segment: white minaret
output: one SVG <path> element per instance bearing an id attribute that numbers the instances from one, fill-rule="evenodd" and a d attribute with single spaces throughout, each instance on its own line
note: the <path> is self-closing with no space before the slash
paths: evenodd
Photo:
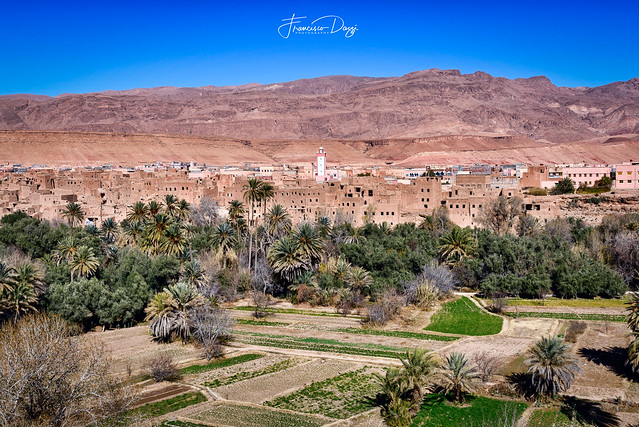
<path id="1" fill-rule="evenodd" d="M 326 171 L 326 154 L 324 151 L 323 147 L 320 147 L 317 154 L 317 179 L 319 180 L 323 180 L 325 179 Z"/>

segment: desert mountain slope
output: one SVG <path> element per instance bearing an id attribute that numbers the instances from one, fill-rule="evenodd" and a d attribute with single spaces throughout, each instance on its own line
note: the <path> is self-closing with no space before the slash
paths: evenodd
<path id="1" fill-rule="evenodd" d="M 83 94 L 66 94 L 51 98 L 29 95 L 0 96 L 0 130 L 39 130 L 197 135 L 249 139 L 304 139 L 308 140 L 331 139 L 371 140 L 425 138 L 448 135 L 519 136 L 542 142 L 558 143 L 589 140 L 616 135 L 639 133 L 639 78 L 593 88 L 567 88 L 554 86 L 546 77 L 518 79 L 497 78 L 481 72 L 463 75 L 458 70 L 431 70 L 411 73 L 400 77 L 379 78 L 344 76 L 332 76 L 266 85 L 254 83 L 240 86 L 187 88 L 166 87 Z"/>

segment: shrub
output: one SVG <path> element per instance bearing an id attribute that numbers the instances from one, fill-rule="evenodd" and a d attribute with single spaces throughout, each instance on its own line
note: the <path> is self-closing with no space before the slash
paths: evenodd
<path id="1" fill-rule="evenodd" d="M 146 362 L 145 367 L 148 371 L 149 375 L 157 382 L 168 381 L 174 381 L 181 378 L 181 372 L 178 368 L 177 365 L 172 356 L 167 353 L 164 353 L 153 358 Z"/>
<path id="2" fill-rule="evenodd" d="M 529 189 L 528 190 L 528 194 L 534 196 L 546 196 L 548 195 L 548 191 L 544 188 L 533 187 Z"/>

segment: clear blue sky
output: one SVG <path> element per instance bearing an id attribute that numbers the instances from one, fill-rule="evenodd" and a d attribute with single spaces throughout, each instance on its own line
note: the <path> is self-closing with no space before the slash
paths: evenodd
<path id="1" fill-rule="evenodd" d="M 0 94 L 29 93 L 53 95 L 140 87 L 173 86 L 233 85 L 252 82 L 267 83 L 336 74 L 391 76 L 428 68 L 459 69 L 464 73 L 480 71 L 511 78 L 545 75 L 560 86 L 594 86 L 639 76 L 639 1 L 563 2 L 511 1 L 507 2 L 419 1 L 354 2 L 342 1 L 295 2 L 191 1 L 99 1 L 65 2 L 0 0 Z M 349 39 L 342 34 L 293 34 L 286 40 L 278 34 L 277 27 L 294 14 L 307 17 L 304 24 L 325 15 L 339 15 L 348 26 L 357 26 L 358 31 Z"/>

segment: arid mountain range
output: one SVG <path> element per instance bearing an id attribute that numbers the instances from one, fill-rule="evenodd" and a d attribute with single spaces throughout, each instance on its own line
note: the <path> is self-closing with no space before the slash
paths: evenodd
<path id="1" fill-rule="evenodd" d="M 518 157 L 517 150 L 531 161 L 548 161 L 568 157 L 565 161 L 604 161 L 614 156 L 615 161 L 637 158 L 639 126 L 639 78 L 592 88 L 556 87 L 545 76 L 511 80 L 482 73 L 462 74 L 458 71 L 433 69 L 387 78 L 332 76 L 274 84 L 249 84 L 240 86 L 187 88 L 165 87 L 55 96 L 19 95 L 0 96 L 0 130 L 37 132 L 0 132 L 0 148 L 17 141 L 35 144 L 26 153 L 37 156 L 36 146 L 46 139 L 49 145 L 61 140 L 84 142 L 109 139 L 108 135 L 100 137 L 100 133 L 129 135 L 130 144 L 144 144 L 161 141 L 223 141 L 255 150 L 270 159 L 294 163 L 303 152 L 304 156 L 314 141 L 332 141 L 361 154 L 365 158 L 340 159 L 340 163 L 363 163 L 392 161 L 397 164 L 422 164 L 433 156 L 439 159 L 482 160 L 473 154 L 466 156 L 460 153 L 483 152 L 485 160 Z M 137 147 L 147 156 L 183 155 L 186 151 L 167 147 L 168 142 L 155 147 Z M 618 153 L 604 152 L 606 142 L 623 151 Z M 81 153 L 78 159 L 92 157 L 91 153 Z M 43 131 L 66 131 L 71 133 L 54 132 L 45 137 Z M 278 155 L 282 147 L 288 155 Z M 65 152 L 75 159 L 71 150 Z"/>

